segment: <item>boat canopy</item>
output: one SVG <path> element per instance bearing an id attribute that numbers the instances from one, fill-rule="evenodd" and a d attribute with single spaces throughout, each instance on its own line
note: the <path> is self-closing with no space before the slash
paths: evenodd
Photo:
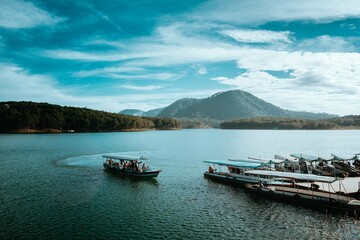
<path id="1" fill-rule="evenodd" d="M 230 159 L 229 157 L 228 161 L 236 162 L 251 163 L 256 163 L 261 164 L 259 163 L 264 163 L 268 162 L 266 160 L 254 159 Z"/>
<path id="2" fill-rule="evenodd" d="M 109 155 L 103 155 L 104 158 L 113 159 L 119 160 L 130 161 L 137 161 L 141 160 L 140 157 L 127 156 L 123 156 Z"/>
<path id="3" fill-rule="evenodd" d="M 208 161 L 204 161 L 204 163 L 216 164 L 218 165 L 234 167 L 245 168 L 256 168 L 264 165 L 260 163 L 250 162 L 242 162 L 238 160 L 239 161 L 230 161 L 212 160 L 206 160 Z"/>
<path id="4" fill-rule="evenodd" d="M 342 161 L 350 160 L 352 158 L 345 158 L 347 157 L 337 155 L 331 154 L 335 160 Z"/>
<path id="5" fill-rule="evenodd" d="M 313 156 L 305 154 L 300 154 L 294 153 L 296 154 L 291 154 L 290 156 L 300 159 L 304 159 L 306 161 L 311 161 L 309 162 L 320 160 L 324 160 L 318 157 Z"/>
<path id="6" fill-rule="evenodd" d="M 291 162 L 298 162 L 297 158 L 291 157 L 293 156 L 288 157 L 284 157 L 280 155 L 276 154 L 274 156 L 275 159 L 280 160 Z"/>
<path id="7" fill-rule="evenodd" d="M 278 177 L 303 181 L 316 182 L 320 182 L 331 183 L 337 180 L 338 180 L 338 178 L 323 176 L 316 175 L 312 174 L 307 174 L 288 172 L 273 171 L 257 170 L 249 170 L 244 173 L 246 174 L 257 175 L 274 177 Z"/>

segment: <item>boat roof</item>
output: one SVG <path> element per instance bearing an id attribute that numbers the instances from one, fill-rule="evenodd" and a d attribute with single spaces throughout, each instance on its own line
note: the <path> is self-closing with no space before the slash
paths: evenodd
<path id="1" fill-rule="evenodd" d="M 263 166 L 263 164 L 256 162 L 258 163 L 250 162 L 237 161 L 233 161 L 215 160 L 208 160 L 206 161 L 202 161 L 205 163 L 215 164 L 225 166 L 237 167 L 244 168 L 256 168 L 262 166 Z"/>
<path id="2" fill-rule="evenodd" d="M 331 154 L 335 160 L 342 161 L 352 160 L 350 159 L 352 158 L 348 158 L 344 156 L 341 156 L 337 154 L 338 155 Z"/>
<path id="3" fill-rule="evenodd" d="M 259 170 L 249 170 L 244 173 L 255 175 L 267 176 L 276 177 L 280 177 L 290 179 L 306 181 L 315 182 L 320 182 L 331 183 L 337 180 L 339 178 L 332 177 L 322 176 L 311 174 L 307 174 L 288 172 L 273 171 Z"/>
<path id="4" fill-rule="evenodd" d="M 237 159 L 229 158 L 228 161 L 236 162 L 251 163 L 264 163 L 268 162 L 266 160 L 254 159 Z"/>
<path id="5" fill-rule="evenodd" d="M 313 156 L 311 155 L 303 154 L 293 153 L 295 154 L 291 154 L 290 156 L 300 159 L 304 159 L 306 161 L 310 161 L 325 160 L 318 157 Z"/>
<path id="6" fill-rule="evenodd" d="M 129 156 L 125 156 L 109 155 L 103 155 L 104 158 L 114 159 L 118 160 L 133 161 L 139 161 L 140 159 L 140 157 Z"/>
<path id="7" fill-rule="evenodd" d="M 297 158 L 291 156 L 289 157 L 285 157 L 278 154 L 275 154 L 274 157 L 275 159 L 280 160 L 291 162 L 296 162 L 298 161 Z"/>

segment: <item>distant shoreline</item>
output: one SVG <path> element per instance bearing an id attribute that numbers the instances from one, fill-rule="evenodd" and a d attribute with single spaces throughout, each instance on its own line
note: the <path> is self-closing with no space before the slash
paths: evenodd
<path id="1" fill-rule="evenodd" d="M 138 132 L 149 131 L 162 130 L 160 131 L 167 130 L 181 130 L 181 128 L 174 128 L 168 129 L 164 128 L 158 129 L 152 128 L 154 129 L 137 128 L 139 129 L 128 129 L 112 131 L 105 130 L 103 131 L 81 131 L 69 130 L 49 129 L 37 130 L 39 129 L 19 129 L 7 132 L 1 132 L 0 134 L 62 134 L 81 133 L 97 133 L 116 132 Z"/>
<path id="2" fill-rule="evenodd" d="M 182 128 L 160 129 L 150 129 L 140 128 L 138 129 L 128 129 L 113 131 L 76 131 L 70 130 L 48 129 L 41 130 L 33 129 L 18 129 L 13 131 L 7 132 L 1 132 L 0 134 L 61 134 L 82 133 L 97 133 L 118 132 L 135 132 L 154 131 L 158 130 L 162 131 L 183 130 Z M 231 130 L 285 130 L 304 130 L 308 131 L 327 130 L 360 130 L 360 127 L 354 126 L 350 127 L 340 127 L 328 129 L 279 129 L 273 128 L 275 129 L 265 128 L 233 128 L 235 129 L 225 128 L 191 128 L 192 129 L 210 129 Z"/>

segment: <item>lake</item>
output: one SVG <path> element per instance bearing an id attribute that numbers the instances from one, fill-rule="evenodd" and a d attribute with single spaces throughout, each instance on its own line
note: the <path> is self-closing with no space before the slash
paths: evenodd
<path id="1" fill-rule="evenodd" d="M 106 238 L 129 239 L 322 239 L 360 239 L 360 222 L 350 217 L 326 213 L 253 196 L 242 189 L 210 181 L 202 177 L 208 166 L 201 161 L 208 160 L 254 157 L 271 158 L 276 154 L 288 155 L 292 153 L 303 153 L 330 158 L 331 152 L 350 157 L 360 152 L 360 131 L 354 130 L 341 131 L 259 130 L 231 130 L 206 129 L 196 130 L 66 134 L 0 135 L 0 238 L 44 238 L 59 239 L 78 238 L 87 239 Z M 150 159 L 145 162 L 154 169 L 163 169 L 156 180 L 144 181 L 122 178 L 109 174 L 103 170 L 101 155 L 106 154 L 131 155 L 138 156 L 143 153 Z"/>

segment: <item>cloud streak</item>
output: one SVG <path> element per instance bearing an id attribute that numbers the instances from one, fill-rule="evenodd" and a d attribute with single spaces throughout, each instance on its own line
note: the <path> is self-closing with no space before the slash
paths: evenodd
<path id="1" fill-rule="evenodd" d="M 16 0 L 2 0 L 0 3 L 0 27 L 7 28 L 16 29 L 31 28 L 41 26 L 53 26 L 65 19 L 55 16 L 51 15 L 45 11 L 37 7 L 32 3 L 28 1 Z"/>
<path id="2" fill-rule="evenodd" d="M 278 32 L 266 30 L 259 30 L 239 29 L 228 29 L 230 30 L 225 30 L 221 33 L 232 38 L 239 42 L 252 43 L 268 43 L 279 42 L 291 43 L 290 36 L 291 33 L 288 31 L 282 31 Z"/>
<path id="3" fill-rule="evenodd" d="M 132 90 L 149 91 L 160 89 L 164 87 L 165 86 L 155 85 L 144 86 L 132 85 L 121 85 L 118 87 L 125 89 Z"/>
<path id="4" fill-rule="evenodd" d="M 300 4 L 298 1 L 278 0 L 274 0 L 270 1 L 266 0 L 259 0 L 255 1 L 249 0 L 244 0 L 240 1 L 236 0 L 213 0 L 205 3 L 196 10 L 188 15 L 190 18 L 202 20 L 224 22 L 245 25 L 260 25 L 269 22 L 281 21 L 286 22 L 301 20 L 299 21 L 329 22 L 347 18 L 355 18 L 360 16 L 360 2 L 356 0 L 345 0 L 341 1 L 333 0 L 319 0 L 315 1 L 309 0 L 302 0 Z"/>

